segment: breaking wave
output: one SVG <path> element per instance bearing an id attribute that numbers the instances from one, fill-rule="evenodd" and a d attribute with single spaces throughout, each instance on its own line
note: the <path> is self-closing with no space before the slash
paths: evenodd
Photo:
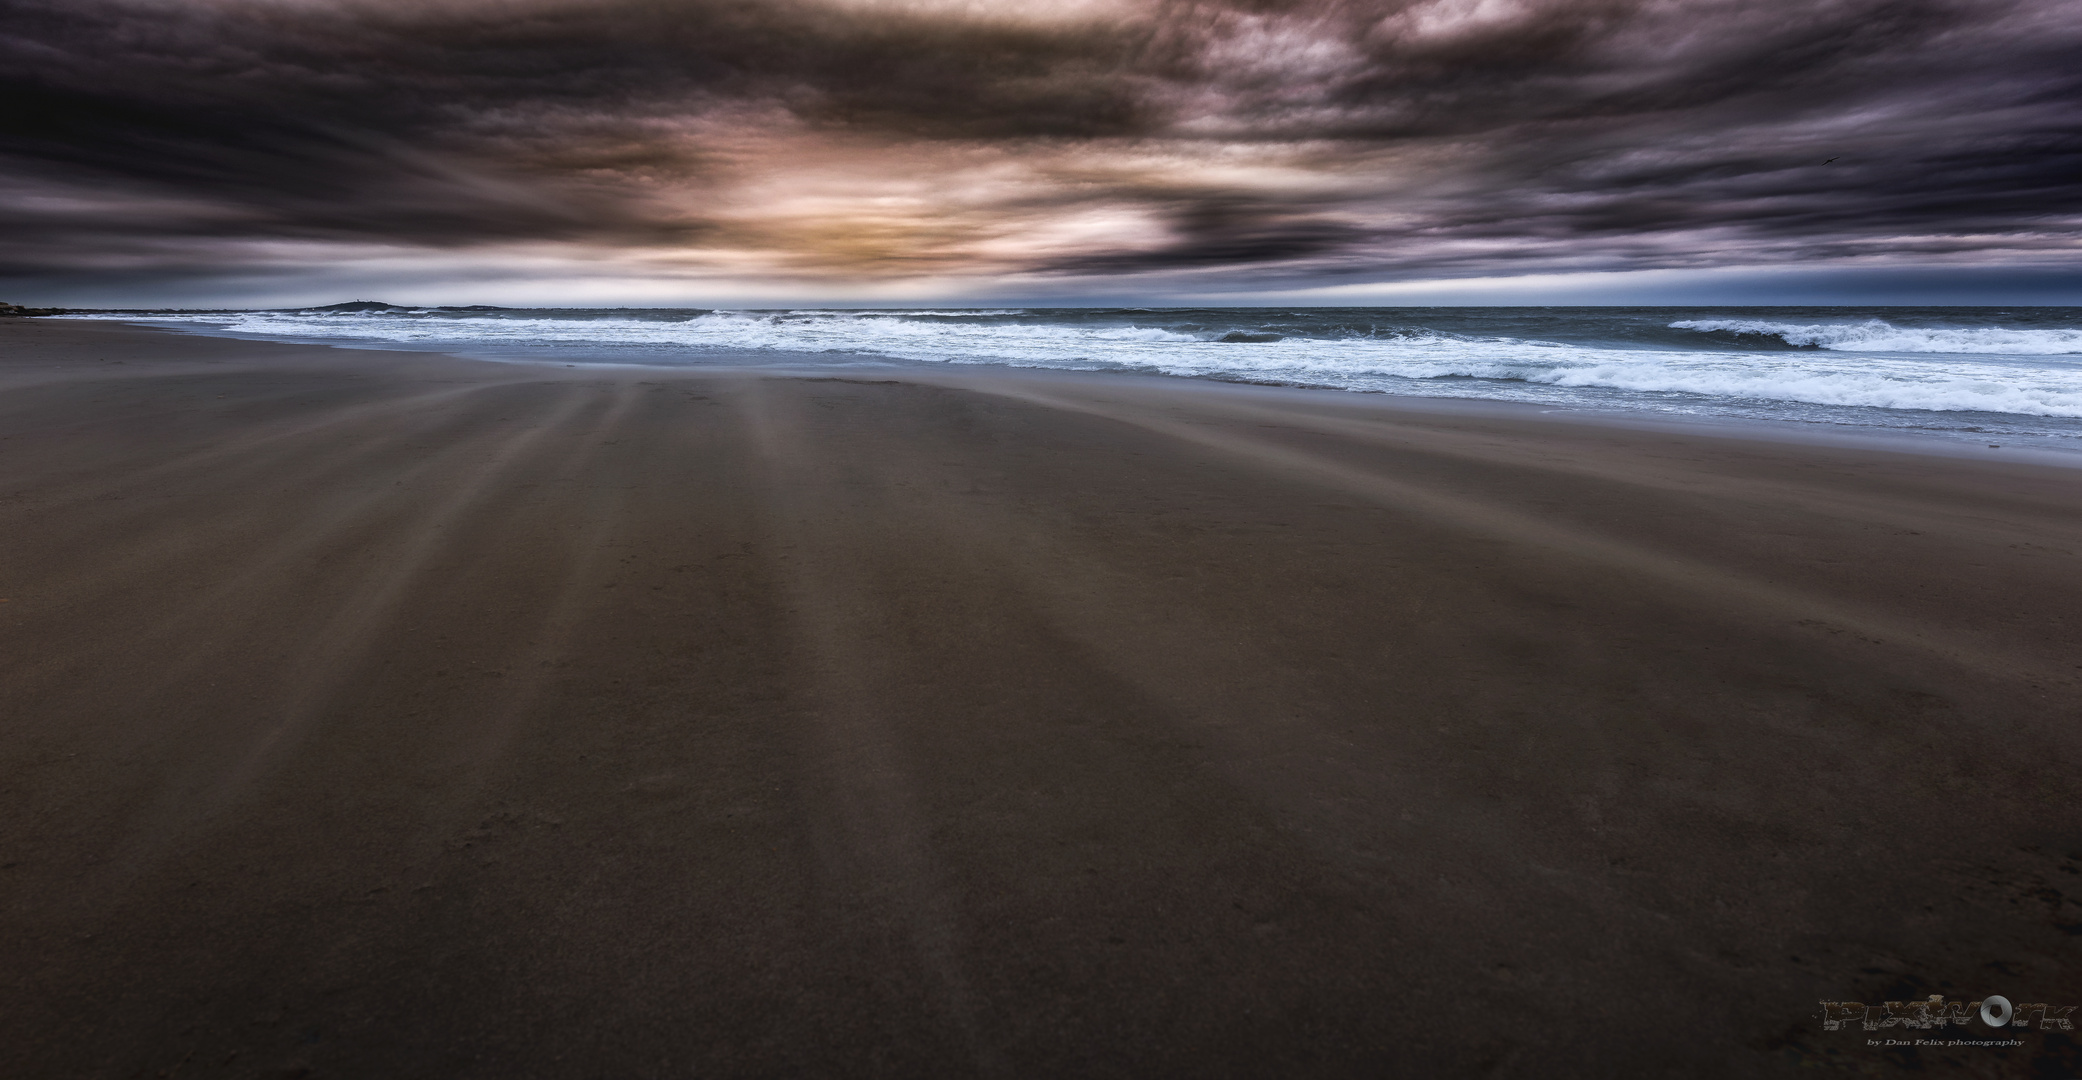
<path id="1" fill-rule="evenodd" d="M 1708 332 L 1775 337 L 1789 345 L 1835 351 L 2007 355 L 2059 355 L 2082 354 L 2082 329 L 2028 329 L 1997 327 L 1933 328 L 1901 327 L 1876 318 L 1853 323 L 1798 324 L 1751 319 L 1702 319 L 1668 323 L 1671 328 Z"/>
<path id="2" fill-rule="evenodd" d="M 273 338 L 434 348 L 502 359 L 549 359 L 673 365 L 762 364 L 949 364 L 1116 371 L 1379 392 L 1973 431 L 1980 425 L 2047 418 L 2036 430 L 2081 435 L 2082 368 L 2082 314 L 2047 308 L 1989 325 L 1998 313 L 1934 310 L 1921 328 L 1838 309 L 1800 309 L 1791 320 L 1728 311 L 1672 321 L 1668 309 L 980 309 L 739 311 L 690 309 L 391 309 L 347 312 L 286 311 L 164 314 L 154 321 L 209 325 L 213 331 Z M 1937 422 L 1930 414 L 1974 414 L 1973 418 Z"/>

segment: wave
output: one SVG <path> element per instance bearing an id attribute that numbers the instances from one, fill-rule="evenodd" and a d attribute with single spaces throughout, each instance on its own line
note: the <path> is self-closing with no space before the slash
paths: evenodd
<path id="1" fill-rule="evenodd" d="M 1754 402 L 1786 402 L 1825 406 L 1944 412 L 1988 412 L 2043 417 L 2082 418 L 2082 371 L 2024 371 L 2002 363 L 1953 363 L 1941 368 L 1925 362 L 1862 358 L 1854 364 L 1820 365 L 1800 360 L 1735 353 L 1654 352 L 1643 350 L 1593 349 L 1526 342 L 1434 340 L 1351 350 L 1295 349 L 1290 356 L 1266 356 L 1257 364 L 1204 352 L 1158 360 L 1150 367 L 1166 374 L 1223 377 L 1247 376 L 1352 389 L 1405 390 L 1394 383 L 1407 381 L 1492 380 L 1550 387 Z"/>
<path id="2" fill-rule="evenodd" d="M 2082 379 L 2039 381 L 2020 379 L 2015 371 L 1811 370 L 1785 364 L 1755 365 L 1752 358 L 1703 364 L 1690 355 L 1674 362 L 1665 359 L 1598 362 L 1527 375 L 1528 381 L 1552 385 L 1700 395 L 1709 397 L 1794 402 L 1817 405 L 1945 412 L 1987 412 L 2046 417 L 2082 417 Z"/>
<path id="3" fill-rule="evenodd" d="M 276 312 L 160 317 L 265 337 L 396 343 L 459 349 L 494 347 L 502 357 L 530 349 L 583 349 L 591 358 L 667 364 L 726 362 L 751 352 L 808 361 L 833 354 L 858 360 L 1120 371 L 1410 394 L 1572 401 L 1659 409 L 1824 407 L 2082 418 L 2082 365 L 2052 357 L 2082 351 L 2082 329 L 1906 329 L 1878 320 L 1807 325 L 1747 318 L 1695 319 L 1657 325 L 1702 332 L 1774 335 L 1812 349 L 1770 351 L 1729 346 L 1711 349 L 1579 344 L 1490 333 L 1456 333 L 1349 313 L 1323 316 L 1308 328 L 1277 318 L 1200 311 L 1128 312 L 806 310 L 571 311 L 443 312 L 439 318 L 393 311 L 316 315 Z"/>
<path id="4" fill-rule="evenodd" d="M 1995 327 L 1959 328 L 1931 328 L 1901 327 L 1876 318 L 1854 323 L 1799 324 L 1751 319 L 1706 319 L 1677 321 L 1667 324 L 1673 329 L 1775 337 L 1789 345 L 1836 351 L 1955 354 L 2023 355 L 2065 355 L 2082 353 L 2082 329 L 2026 329 Z"/>

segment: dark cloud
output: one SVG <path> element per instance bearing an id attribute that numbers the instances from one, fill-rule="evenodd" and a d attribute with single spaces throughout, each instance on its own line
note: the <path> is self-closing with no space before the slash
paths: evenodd
<path id="1" fill-rule="evenodd" d="M 1322 214 L 1266 200 L 1250 200 L 1210 193 L 1197 196 L 1175 196 L 1160 208 L 1169 234 L 1168 242 L 1148 250 L 1102 251 L 1070 256 L 1046 265 L 1045 270 L 1062 273 L 1115 274 L 1277 264 L 1364 246 L 1371 235 L 1371 230 Z"/>
<path id="2" fill-rule="evenodd" d="M 588 261 L 667 258 L 674 269 L 831 280 L 891 274 L 1194 276 L 1277 283 L 1985 254 L 2072 261 L 2082 197 L 2082 33 L 2069 0 L 1308 0 L 951 4 L 815 0 L 0 0 L 0 275 L 231 273 L 411 250 Z"/>

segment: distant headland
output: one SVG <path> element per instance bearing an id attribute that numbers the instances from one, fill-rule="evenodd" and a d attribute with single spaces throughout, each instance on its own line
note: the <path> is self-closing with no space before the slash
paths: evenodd
<path id="1" fill-rule="evenodd" d="M 449 305 L 445 306 L 405 305 L 369 300 L 354 300 L 330 305 L 288 307 L 271 309 L 229 308 L 199 309 L 155 308 L 144 309 L 88 308 L 79 309 L 30 307 L 0 302 L 0 317 L 28 317 L 73 314 L 140 314 L 173 313 L 189 314 L 232 313 L 260 310 L 311 313 L 353 313 L 395 311 L 504 311 L 513 309 L 492 305 Z"/>
<path id="2" fill-rule="evenodd" d="M 321 306 L 280 309 L 307 312 L 331 312 L 350 313 L 354 312 L 435 310 L 446 311 L 495 311 L 511 309 L 490 305 L 445 306 L 429 307 L 422 305 L 402 305 L 370 300 L 355 300 L 347 302 Z"/>

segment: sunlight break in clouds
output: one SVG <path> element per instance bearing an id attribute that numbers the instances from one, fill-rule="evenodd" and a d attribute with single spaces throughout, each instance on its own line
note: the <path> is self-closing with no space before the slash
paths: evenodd
<path id="1" fill-rule="evenodd" d="M 384 267 L 417 261 L 435 283 L 506 282 L 521 264 L 547 282 L 664 279 L 680 301 L 726 286 L 733 293 L 870 297 L 937 289 L 978 296 L 1219 295 L 1576 273 L 1832 265 L 1911 268 L 1930 261 L 2074 268 L 2082 165 L 2071 62 L 2082 28 L 2073 0 L 1382 0 L 1136 0 L 816 0 L 752 4 L 707 0 L 195 0 L 7 0 L 5 132 L 0 138 L 0 269 L 20 296 L 249 294 L 253 280 L 331 287 L 372 251 Z"/>

